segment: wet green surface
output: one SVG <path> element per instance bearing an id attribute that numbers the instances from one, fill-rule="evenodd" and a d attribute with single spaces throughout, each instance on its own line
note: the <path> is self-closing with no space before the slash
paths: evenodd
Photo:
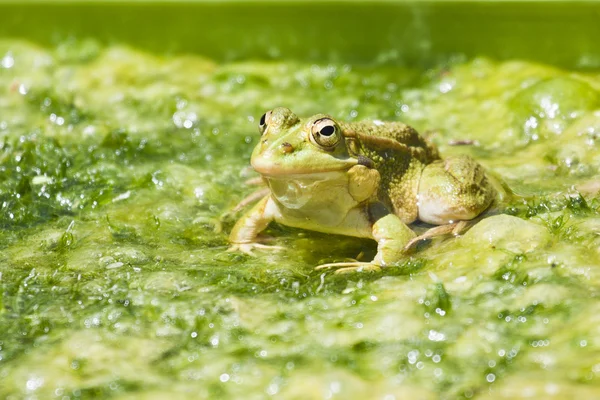
<path id="1" fill-rule="evenodd" d="M 181 54 L 196 53 L 221 61 L 235 61 L 251 59 L 281 59 L 300 62 L 361 64 L 373 62 L 427 68 L 435 66 L 456 54 L 499 59 L 528 59 L 572 69 L 600 69 L 600 23 L 600 1 L 588 0 L 551 1 L 537 0 L 498 1 L 490 0 L 286 0 L 282 1 L 270 0 L 150 0 L 0 0 L 0 38 L 26 38 L 48 46 L 54 46 L 68 38 L 92 37 L 104 43 L 127 43 L 144 50 L 160 54 L 168 52 Z"/>
<path id="2" fill-rule="evenodd" d="M 456 58 L 427 71 L 382 65 L 316 64 L 291 61 L 218 62 L 192 54 L 162 57 L 121 46 L 106 47 L 92 40 L 62 42 L 48 50 L 23 41 L 0 41 L 0 398 L 268 398 L 420 398 L 595 398 L 600 388 L 600 178 L 600 72 L 576 73 L 530 62 Z M 249 156 L 258 138 L 256 117 L 280 104 L 302 116 L 323 111 L 344 120 L 372 119 L 401 120 L 432 136 L 444 155 L 469 153 L 531 201 L 511 204 L 506 214 L 485 219 L 460 238 L 435 240 L 402 263 L 377 274 L 335 275 L 312 271 L 317 264 L 374 252 L 376 243 L 273 226 L 269 232 L 286 251 L 251 258 L 227 252 L 227 234 L 236 217 L 228 214 L 239 200 L 254 190 L 243 182 L 256 175 L 248 168 Z M 452 146 L 451 142 L 473 140 L 474 145 Z"/>

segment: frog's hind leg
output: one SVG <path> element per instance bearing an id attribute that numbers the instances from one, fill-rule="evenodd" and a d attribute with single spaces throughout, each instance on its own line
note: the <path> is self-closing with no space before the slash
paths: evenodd
<path id="1" fill-rule="evenodd" d="M 436 225 L 450 225 L 460 221 L 472 220 L 486 210 L 497 196 L 497 191 L 486 175 L 484 168 L 470 157 L 463 155 L 433 162 L 424 168 L 419 184 L 418 199 L 418 219 L 424 222 Z M 446 229 L 440 226 L 440 231 Z"/>

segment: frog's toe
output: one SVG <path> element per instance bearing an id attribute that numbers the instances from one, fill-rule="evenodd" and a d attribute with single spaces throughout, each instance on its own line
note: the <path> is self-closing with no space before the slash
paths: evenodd
<path id="1" fill-rule="evenodd" d="M 340 274 L 356 272 L 376 272 L 381 270 L 381 267 L 377 265 L 370 262 L 344 262 L 323 264 L 314 268 L 317 270 L 333 268 L 338 269 L 334 272 L 337 274 Z"/>
<path id="2" fill-rule="evenodd" d="M 249 256 L 255 257 L 254 250 L 258 249 L 263 250 L 271 250 L 275 251 L 284 250 L 284 247 L 271 245 L 266 245 L 258 243 L 240 243 L 234 244 L 226 251 L 228 252 L 240 252 L 245 254 Z"/>
<path id="3" fill-rule="evenodd" d="M 257 243 L 255 243 L 254 246 L 255 249 L 267 250 L 269 251 L 273 250 L 274 251 L 278 251 L 285 250 L 285 247 L 281 246 L 273 245 L 268 245 Z"/>
<path id="4" fill-rule="evenodd" d="M 366 265 L 348 267 L 345 267 L 337 269 L 334 273 L 337 274 L 343 274 L 359 272 L 377 272 L 381 271 L 381 267 L 377 265 L 373 264 L 370 264 Z"/>
<path id="5" fill-rule="evenodd" d="M 249 256 L 250 256 L 254 257 L 255 255 L 252 250 L 254 249 L 253 244 L 249 243 L 246 243 L 242 244 L 235 244 L 230 246 L 227 250 L 227 252 L 240 252 Z"/>

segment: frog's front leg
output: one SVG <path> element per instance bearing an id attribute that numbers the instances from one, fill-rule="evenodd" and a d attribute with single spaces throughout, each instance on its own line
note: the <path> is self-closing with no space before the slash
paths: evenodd
<path id="1" fill-rule="evenodd" d="M 278 211 L 278 209 L 270 194 L 261 199 L 256 205 L 239 219 L 230 233 L 229 239 L 231 246 L 227 251 L 240 251 L 249 255 L 253 255 L 252 251 L 255 249 L 269 249 L 280 250 L 284 248 L 277 246 L 270 246 L 258 243 L 257 238 L 258 234 L 265 229 L 271 221 L 273 221 Z"/>
<path id="2" fill-rule="evenodd" d="M 344 273 L 358 271 L 377 271 L 404 258 L 404 248 L 416 235 L 399 217 L 394 214 L 389 213 L 383 215 L 374 222 L 372 226 L 372 238 L 378 242 L 377 254 L 371 262 L 347 262 L 323 264 L 317 267 L 317 269 L 330 268 L 338 268 L 335 273 Z M 370 208 L 379 209 L 383 207 L 377 204 Z"/>
<path id="3" fill-rule="evenodd" d="M 375 222 L 373 226 L 373 237 L 378 243 L 378 251 L 373 261 L 373 263 L 383 267 L 401 260 L 405 254 L 405 247 L 411 240 L 417 236 L 399 217 L 394 214 L 388 214 Z"/>

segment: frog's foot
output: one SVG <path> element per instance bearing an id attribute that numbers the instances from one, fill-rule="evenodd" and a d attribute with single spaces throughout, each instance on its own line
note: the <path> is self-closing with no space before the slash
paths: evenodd
<path id="1" fill-rule="evenodd" d="M 356 272 L 376 272 L 381 270 L 381 267 L 371 262 L 363 262 L 356 261 L 352 262 L 348 262 L 330 263 L 320 265 L 314 268 L 317 270 L 333 268 L 337 268 L 334 274 L 340 274 Z"/>
<path id="2" fill-rule="evenodd" d="M 252 252 L 257 249 L 262 250 L 271 250 L 278 251 L 286 249 L 282 246 L 266 245 L 255 242 L 250 243 L 236 243 L 231 245 L 227 251 L 228 252 L 240 252 L 253 257 L 256 255 Z"/>
<path id="3" fill-rule="evenodd" d="M 470 225 L 471 221 L 460 221 L 453 223 L 434 227 L 428 230 L 422 234 L 410 240 L 404 247 L 404 251 L 408 251 L 415 247 L 420 241 L 427 240 L 436 237 L 445 235 L 450 234 L 457 236 L 464 232 Z"/>

